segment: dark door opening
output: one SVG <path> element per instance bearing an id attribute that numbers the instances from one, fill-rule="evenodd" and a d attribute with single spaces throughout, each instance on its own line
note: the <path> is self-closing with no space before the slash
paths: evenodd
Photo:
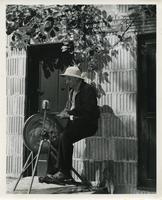
<path id="1" fill-rule="evenodd" d="M 26 118 L 33 114 L 38 112 L 40 109 L 40 104 L 41 100 L 46 99 L 50 100 L 51 107 L 50 107 L 52 111 L 59 111 L 61 110 L 67 95 L 63 85 L 63 79 L 58 78 L 61 71 L 60 69 L 66 68 L 67 66 L 72 64 L 73 54 L 71 54 L 71 49 L 63 53 L 61 49 L 63 45 L 62 43 L 56 43 L 53 44 L 30 45 L 27 50 L 27 61 L 26 84 L 26 95 L 25 114 Z M 70 48 L 73 48 L 72 44 Z M 55 69 L 53 66 L 51 65 L 55 65 Z"/>
<path id="2" fill-rule="evenodd" d="M 138 82 L 137 113 L 138 135 L 138 188 L 147 190 L 156 190 L 156 34 L 150 34 L 148 35 L 142 35 L 138 37 L 138 73 L 137 71 L 138 78 Z"/>
<path id="3" fill-rule="evenodd" d="M 60 112 L 64 108 L 67 98 L 67 90 L 65 87 L 64 79 L 60 78 L 60 73 L 62 73 L 62 70 L 72 64 L 73 57 L 72 50 L 74 45 L 70 45 L 71 48 L 64 52 L 62 52 L 62 48 L 63 44 L 61 43 L 50 44 L 30 45 L 27 50 L 27 60 L 26 83 L 26 89 L 25 112 L 25 120 L 32 115 L 38 113 L 41 109 L 42 104 L 42 100 L 49 100 L 50 104 L 50 112 Z M 29 154 L 29 150 L 24 147 L 24 155 L 23 157 L 25 162 Z M 31 175 L 31 169 L 29 169 L 25 175 Z"/>

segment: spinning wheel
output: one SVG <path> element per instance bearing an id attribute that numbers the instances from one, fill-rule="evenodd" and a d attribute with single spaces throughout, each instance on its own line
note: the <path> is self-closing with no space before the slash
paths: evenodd
<path id="1" fill-rule="evenodd" d="M 25 145 L 30 151 L 30 153 L 25 163 L 18 179 L 15 185 L 14 190 L 15 191 L 18 184 L 23 174 L 27 169 L 33 162 L 35 159 L 35 163 L 34 168 L 32 174 L 32 178 L 29 189 L 28 188 L 28 193 L 30 193 L 34 178 L 39 158 L 41 152 L 42 153 L 47 153 L 47 155 L 50 151 L 50 147 L 53 151 L 55 160 L 57 157 L 57 152 L 56 148 L 52 145 L 50 144 L 53 143 L 56 139 L 58 135 L 63 131 L 65 123 L 67 123 L 67 120 L 62 123 L 61 124 L 59 120 L 53 112 L 53 114 L 47 113 L 48 101 L 44 99 L 45 105 L 43 108 L 44 113 L 38 113 L 33 115 L 26 120 L 23 131 L 23 141 Z M 80 179 L 83 182 L 90 187 L 91 185 L 86 179 L 81 176 L 80 175 L 73 167 L 72 170 Z M 30 159 L 33 153 L 37 155 L 30 161 Z"/>
<path id="2" fill-rule="evenodd" d="M 55 140 L 55 139 L 63 129 L 63 128 L 55 116 L 56 115 L 52 115 L 48 114 L 47 113 L 45 121 L 43 122 L 43 117 L 44 117 L 43 114 L 39 113 L 33 115 L 26 120 L 23 131 L 23 140 L 26 147 L 31 151 L 35 153 L 37 153 L 39 148 L 40 141 L 43 139 L 48 139 L 51 141 Z M 44 153 L 48 151 L 48 147 L 47 143 L 43 143 L 45 144 L 42 147 L 41 152 Z M 44 127 L 43 124 L 43 123 L 44 123 Z"/>

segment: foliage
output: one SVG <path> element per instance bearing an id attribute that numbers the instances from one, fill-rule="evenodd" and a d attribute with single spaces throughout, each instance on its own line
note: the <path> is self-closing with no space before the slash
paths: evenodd
<path id="1" fill-rule="evenodd" d="M 62 49 L 62 51 L 66 51 L 68 48 L 68 41 L 74 41 L 74 48 L 75 62 L 80 63 L 86 58 L 92 57 L 97 52 L 109 50 L 109 45 L 105 44 L 109 42 L 104 40 L 105 36 L 104 29 L 106 27 L 110 28 L 110 24 L 112 20 L 112 17 L 107 15 L 106 11 L 100 11 L 97 7 L 88 5 L 82 5 L 46 6 L 38 5 L 40 6 L 10 5 L 7 8 L 6 15 L 7 21 L 6 26 L 8 35 L 12 34 L 12 38 L 11 47 L 22 48 L 26 49 L 27 45 L 32 43 L 36 44 L 41 43 L 58 42 L 62 42 L 65 44 Z"/>
<path id="2" fill-rule="evenodd" d="M 132 6 L 129 21 L 125 22 L 123 17 L 123 20 L 116 35 L 118 39 L 116 44 L 111 45 L 107 36 L 107 32 L 111 29 L 111 24 L 113 20 L 112 16 L 108 14 L 105 10 L 100 10 L 97 6 L 91 5 L 54 5 L 50 6 L 40 5 L 8 5 L 6 9 L 6 33 L 11 36 L 11 48 L 26 49 L 28 45 L 32 44 L 55 43 L 63 43 L 62 50 L 63 53 L 68 51 L 74 55 L 74 64 L 80 64 L 86 61 L 88 64 L 88 70 L 93 74 L 98 73 L 99 89 L 103 96 L 104 92 L 100 84 L 104 81 L 109 82 L 108 78 L 108 74 L 102 73 L 103 66 L 112 61 L 112 56 L 117 56 L 118 52 L 114 47 L 121 42 L 129 46 L 130 38 L 125 37 L 126 33 L 134 22 L 136 18 L 141 16 L 142 14 L 154 16 L 156 12 L 155 6 L 149 5 L 138 5 Z M 99 65 L 96 64 L 101 57 L 103 64 Z M 74 48 L 70 47 L 73 42 Z M 50 66 L 51 71 L 54 69 Z"/>
<path id="3" fill-rule="evenodd" d="M 134 21 L 134 17 L 138 17 L 136 16 L 141 17 L 141 16 L 150 17 L 156 17 L 156 5 L 151 5 L 152 4 L 148 5 L 135 5 L 130 7 L 130 8 L 128 9 L 132 11 L 130 15 L 130 16 Z"/>

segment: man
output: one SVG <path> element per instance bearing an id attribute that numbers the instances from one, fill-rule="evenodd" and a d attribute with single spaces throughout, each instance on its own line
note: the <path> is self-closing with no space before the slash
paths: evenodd
<path id="1" fill-rule="evenodd" d="M 57 163 L 59 171 L 53 175 L 53 178 L 62 181 L 71 178 L 72 159 L 73 151 L 73 143 L 74 143 L 84 138 L 94 135 L 96 132 L 98 127 L 99 109 L 97 105 L 96 91 L 95 91 L 94 87 L 84 82 L 81 76 L 81 72 L 77 66 L 67 67 L 65 73 L 61 76 L 65 77 L 67 86 L 69 87 L 69 98 L 66 105 L 65 109 L 57 116 L 63 118 L 68 118 L 69 120 L 67 125 L 64 131 L 61 135 L 59 141 L 58 154 L 58 158 Z"/>

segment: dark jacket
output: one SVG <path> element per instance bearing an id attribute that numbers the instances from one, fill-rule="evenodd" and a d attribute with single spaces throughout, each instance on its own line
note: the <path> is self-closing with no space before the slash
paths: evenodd
<path id="1" fill-rule="evenodd" d="M 75 115 L 73 116 L 79 119 L 82 119 L 90 122 L 94 122 L 96 123 L 99 117 L 99 108 L 97 105 L 97 100 L 95 88 L 91 85 L 84 82 L 82 82 L 79 88 L 79 90 L 75 98 L 75 108 L 71 110 L 70 110 L 67 112 L 71 115 Z"/>

